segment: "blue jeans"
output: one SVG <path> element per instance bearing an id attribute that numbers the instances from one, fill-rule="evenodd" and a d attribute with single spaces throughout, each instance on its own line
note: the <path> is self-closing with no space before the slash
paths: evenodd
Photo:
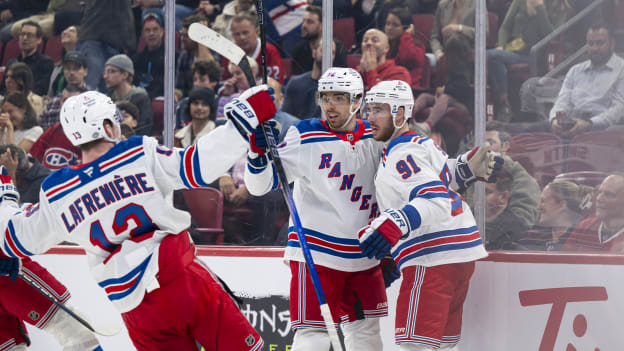
<path id="1" fill-rule="evenodd" d="M 530 57 L 508 51 L 495 49 L 489 49 L 487 52 L 488 74 L 488 81 L 490 85 L 491 91 L 499 95 L 507 94 L 508 90 L 507 67 L 505 66 L 513 64 L 529 63 Z"/>
<path id="2" fill-rule="evenodd" d="M 85 80 L 86 84 L 102 92 L 106 92 L 106 88 L 102 78 L 106 61 L 111 57 L 120 53 L 119 50 L 102 42 L 95 40 L 88 40 L 77 43 L 76 50 L 80 51 L 85 57 L 86 66 L 88 70 L 88 74 Z"/>

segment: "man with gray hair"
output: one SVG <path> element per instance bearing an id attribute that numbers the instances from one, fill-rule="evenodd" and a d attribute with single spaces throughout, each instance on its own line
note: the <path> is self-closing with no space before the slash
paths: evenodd
<path id="1" fill-rule="evenodd" d="M 114 102 L 122 100 L 126 100 L 131 102 L 138 108 L 140 113 L 137 127 L 134 132 L 139 135 L 152 135 L 153 114 L 151 100 L 148 94 L 144 88 L 133 85 L 134 67 L 132 60 L 126 54 L 120 54 L 111 57 L 106 61 L 103 78 L 109 91 L 108 95 Z"/>

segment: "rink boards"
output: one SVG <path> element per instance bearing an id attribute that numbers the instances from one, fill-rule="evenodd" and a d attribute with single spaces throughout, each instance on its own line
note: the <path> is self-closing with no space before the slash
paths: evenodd
<path id="1" fill-rule="evenodd" d="M 494 252 L 486 259 L 478 262 L 465 306 L 461 350 L 497 351 L 554 350 L 620 350 L 624 342 L 624 256 L 602 256 L 586 255 Z M 231 286 L 233 291 L 246 299 L 242 311 L 266 340 L 265 351 L 289 350 L 292 334 L 289 328 L 288 291 L 290 271 L 281 259 L 284 248 L 218 247 L 198 248 L 198 255 Z M 123 324 L 119 315 L 89 275 L 83 250 L 75 247 L 59 247 L 36 259 L 71 289 L 75 304 L 95 322 L 112 321 Z M 384 350 L 398 350 L 393 341 L 394 305 L 400 283 L 396 281 L 388 291 L 391 317 L 381 319 Z M 31 350 L 61 350 L 53 338 L 29 327 L 32 341 Z M 105 350 L 134 350 L 125 330 L 115 337 L 100 338 Z"/>

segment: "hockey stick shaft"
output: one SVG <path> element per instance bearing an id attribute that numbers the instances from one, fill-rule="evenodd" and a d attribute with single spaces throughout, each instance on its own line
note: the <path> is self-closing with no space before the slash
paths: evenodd
<path id="1" fill-rule="evenodd" d="M 60 308 L 85 327 L 91 331 L 97 334 L 105 336 L 110 336 L 118 333 L 118 331 L 104 331 L 99 328 L 94 327 L 87 321 L 81 317 L 75 312 L 68 307 L 63 303 L 57 299 L 49 292 L 31 278 L 21 271 L 17 274 L 21 279 L 51 301 L 52 303 Z M 118 327 L 119 331 L 122 329 Z"/>
<path id="2" fill-rule="evenodd" d="M 337 351 L 342 349 L 330 310 L 325 297 L 306 238 L 303 232 L 301 222 L 286 175 L 283 165 L 279 156 L 271 128 L 265 123 L 262 128 L 269 146 L 272 159 L 281 187 L 284 198 L 290 211 L 300 244 L 321 309 L 321 313 L 327 328 L 334 350 Z M 256 84 L 249 64 L 242 49 L 219 34 L 199 23 L 193 23 L 189 28 L 189 37 L 200 44 L 208 47 L 226 58 L 233 63 L 237 63 L 247 78 L 250 87 Z M 266 61 L 266 55 L 263 55 L 263 62 Z M 263 7 L 257 11 L 263 13 Z M 266 67 L 266 63 L 262 66 Z"/>

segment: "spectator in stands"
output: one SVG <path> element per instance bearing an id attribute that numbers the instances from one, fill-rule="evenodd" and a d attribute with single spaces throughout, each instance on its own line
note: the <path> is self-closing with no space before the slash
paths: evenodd
<path id="1" fill-rule="evenodd" d="M 210 132 L 216 127 L 215 121 L 216 115 L 216 106 L 215 94 L 211 89 L 203 87 L 195 87 L 190 91 L 186 108 L 186 114 L 191 117 L 191 122 L 175 133 L 175 146 L 180 147 L 186 147 L 193 144 L 197 138 Z"/>
<path id="2" fill-rule="evenodd" d="M 259 67 L 262 65 L 262 55 L 260 55 L 260 39 L 258 36 L 258 26 L 257 17 L 253 17 L 249 15 L 237 15 L 232 18 L 231 29 L 234 42 L 250 57 L 256 60 Z M 282 60 L 279 52 L 276 47 L 269 43 L 266 43 L 266 62 L 267 76 L 276 79 L 282 84 L 284 78 Z M 222 56 L 221 63 L 223 67 L 227 67 L 229 61 Z M 229 72 L 225 71 L 222 80 L 225 80 L 230 77 Z"/>
<path id="3" fill-rule="evenodd" d="M 133 60 L 136 73 L 134 83 L 138 86 L 142 87 L 146 89 L 151 99 L 164 95 L 164 67 L 165 63 L 164 40 L 164 22 L 162 16 L 156 12 L 147 12 L 143 17 L 142 35 L 145 42 L 145 49 L 134 56 Z"/>
<path id="4" fill-rule="evenodd" d="M 4 144 L 14 144 L 22 148 L 25 152 L 29 152 L 30 149 L 39 136 L 43 133 L 43 129 L 37 125 L 37 117 L 26 97 L 23 92 L 11 92 L 5 97 L 2 103 L 2 113 L 0 113 L 0 142 Z"/>
<path id="5" fill-rule="evenodd" d="M 33 91 L 40 96 L 46 95 L 51 74 L 54 66 L 52 60 L 47 56 L 39 52 L 38 47 L 43 41 L 41 27 L 35 22 L 29 21 L 23 23 L 21 29 L 18 42 L 21 52 L 17 57 L 12 59 L 7 62 L 7 67 L 16 62 L 22 62 L 28 65 L 31 69 L 34 81 Z M 3 92 L 5 88 L 3 83 Z"/>
<path id="6" fill-rule="evenodd" d="M 71 51 L 74 51 L 78 40 L 78 30 L 77 26 L 73 25 L 64 29 L 61 33 L 61 43 L 63 47 L 63 55 Z"/>
<path id="7" fill-rule="evenodd" d="M 277 111 L 274 118 L 279 123 L 281 128 L 280 130 L 279 141 L 282 141 L 288 129 L 293 125 L 299 122 L 301 120 L 286 112 L 281 109 L 283 97 L 280 83 L 273 79 L 268 79 L 267 85 L 274 90 L 272 95 L 275 106 Z"/>
<path id="8" fill-rule="evenodd" d="M 217 86 L 222 75 L 223 70 L 219 64 L 219 63 L 214 60 L 198 60 L 193 63 L 191 70 L 193 74 L 193 87 L 203 87 L 211 89 L 213 92 L 217 90 Z M 188 96 L 178 102 L 176 106 L 176 123 L 175 130 L 178 130 L 187 125 L 191 120 L 190 116 L 186 114 L 188 101 Z"/>
<path id="9" fill-rule="evenodd" d="M 219 124 L 225 121 L 224 108 L 225 104 L 226 104 L 245 90 L 249 88 L 249 84 L 245 75 L 241 69 L 236 64 L 229 62 L 227 67 L 231 77 L 223 82 L 222 86 L 218 91 L 218 106 L 216 119 Z M 248 56 L 246 56 L 252 71 L 252 73 L 256 79 L 258 79 L 259 69 L 257 62 Z"/>
<path id="10" fill-rule="evenodd" d="M 48 3 L 47 8 L 43 13 L 32 11 L 32 15 L 14 23 L 11 28 L 12 37 L 18 37 L 20 30 L 22 24 L 27 21 L 32 21 L 37 23 L 41 26 L 42 34 L 45 39 L 48 39 L 54 36 L 55 22 L 58 13 L 70 13 L 81 12 L 81 0 L 58 0 L 54 1 L 38 1 L 42 3 Z"/>
<path id="11" fill-rule="evenodd" d="M 209 23 L 214 23 L 218 15 L 222 13 L 223 5 L 230 1 L 224 0 L 200 0 L 198 5 L 195 11 L 202 14 L 208 19 Z"/>
<path id="12" fill-rule="evenodd" d="M 385 58 L 394 60 L 397 65 L 405 67 L 410 72 L 411 84 L 412 89 L 419 90 L 423 89 L 422 83 L 423 79 L 423 70 L 426 64 L 425 49 L 421 38 L 415 38 L 411 15 L 408 8 L 394 8 L 389 11 L 385 20 L 384 31 L 388 38 L 390 48 Z"/>
<path id="13" fill-rule="evenodd" d="M 292 63 L 291 72 L 292 76 L 298 75 L 312 70 L 314 62 L 313 51 L 317 47 L 317 43 L 322 37 L 322 11 L 320 7 L 312 5 L 308 5 L 304 15 L 300 33 L 301 38 L 294 47 L 292 54 Z M 342 43 L 334 39 L 336 49 L 336 53 L 334 57 L 332 67 L 347 67 L 347 53 Z"/>
<path id="14" fill-rule="evenodd" d="M 182 29 L 180 32 L 182 51 L 178 57 L 176 64 L 176 70 L 175 74 L 176 84 L 176 95 L 179 99 L 182 96 L 186 96 L 193 86 L 193 74 L 191 69 L 194 62 L 199 60 L 210 61 L 215 61 L 210 49 L 202 45 L 200 45 L 188 37 L 188 29 L 191 24 L 197 22 L 206 25 L 208 24 L 207 19 L 202 15 L 196 14 L 185 18 L 182 22 Z"/>
<path id="15" fill-rule="evenodd" d="M 430 45 L 437 61 L 444 55 L 443 46 L 444 42 L 452 36 L 458 36 L 460 40 L 464 40 L 470 47 L 474 47 L 475 29 L 475 14 L 476 0 L 466 0 L 462 1 L 454 0 L 440 0 L 435 14 L 435 18 L 431 34 Z"/>
<path id="16" fill-rule="evenodd" d="M 318 81 L 322 73 L 322 40 L 319 40 L 314 43 L 314 48 L 312 52 L 313 63 L 312 70 L 291 78 L 287 85 L 282 110 L 301 119 L 306 119 L 316 117 L 321 118 L 321 111 L 320 107 L 317 103 L 317 99 L 316 94 L 318 86 Z M 332 55 L 334 58 L 336 46 L 334 40 Z"/>
<path id="17" fill-rule="evenodd" d="M 36 115 L 39 116 L 43 110 L 43 101 L 42 97 L 34 93 L 32 90 L 34 86 L 32 72 L 29 66 L 21 62 L 16 62 L 10 65 L 4 76 L 6 88 L 6 94 L 13 92 L 21 92 L 26 95 Z"/>
<path id="18" fill-rule="evenodd" d="M 236 16 L 246 15 L 252 17 L 257 17 L 257 14 L 254 0 L 235 0 L 227 3 L 224 7 L 222 13 L 217 16 L 211 28 L 230 40 L 234 39 L 233 31 L 231 28 L 231 24 Z"/>
<path id="19" fill-rule="evenodd" d="M 553 133 L 561 136 L 570 138 L 586 131 L 602 130 L 612 126 L 624 124 L 624 60 L 614 53 L 615 45 L 615 40 L 609 28 L 604 24 L 599 23 L 591 26 L 587 33 L 587 52 L 590 59 L 572 67 L 567 73 L 556 101 L 550 112 L 550 120 Z"/>
<path id="20" fill-rule="evenodd" d="M 624 254 L 624 174 L 620 173 L 616 173 L 605 178 L 598 188 L 596 199 L 596 216 L 582 221 L 578 225 L 564 244 L 564 249 L 570 251 L 597 251 Z"/>
<path id="21" fill-rule="evenodd" d="M 0 41 L 7 43 L 13 36 L 11 31 L 14 22 L 25 18 L 35 13 L 41 13 L 45 11 L 49 1 L 37 0 L 6 0 L 0 2 L 0 21 L 1 25 L 0 36 Z"/>
<path id="22" fill-rule="evenodd" d="M 125 125 L 131 128 L 132 132 L 138 125 L 138 119 L 140 115 L 138 108 L 134 104 L 129 101 L 123 100 L 115 102 L 115 103 L 119 110 L 121 114 L 122 118 L 121 125 Z"/>
<path id="23" fill-rule="evenodd" d="M 60 112 L 62 105 L 66 99 L 72 96 L 77 95 L 87 90 L 85 86 L 81 86 L 74 84 L 68 84 L 62 91 L 61 95 L 56 96 L 49 101 L 46 105 L 43 112 L 40 116 L 39 121 L 40 126 L 42 127 L 44 131 L 51 127 L 60 121 Z"/>
<path id="24" fill-rule="evenodd" d="M 109 96 L 114 102 L 120 100 L 126 100 L 131 102 L 136 105 L 140 113 L 139 124 L 136 129 L 136 134 L 141 135 L 151 135 L 153 120 L 153 113 L 151 100 L 144 88 L 133 85 L 134 66 L 130 58 L 124 54 L 119 54 L 110 58 L 106 63 L 103 77 L 109 92 Z"/>
<path id="25" fill-rule="evenodd" d="M 79 164 L 80 155 L 81 155 L 80 149 L 72 144 L 63 132 L 61 124 L 59 121 L 60 109 L 64 101 L 71 97 L 86 91 L 84 87 L 80 87 L 71 84 L 66 86 L 61 96 L 55 98 L 49 103 L 50 107 L 48 109 L 49 113 L 44 121 L 53 120 L 58 121 L 47 128 L 41 136 L 35 141 L 30 150 L 30 154 L 36 159 L 45 167 L 51 170 L 56 170 L 65 167 Z M 57 99 L 58 103 L 52 103 Z"/>
<path id="26" fill-rule="evenodd" d="M 385 58 L 390 48 L 388 38 L 385 33 L 377 29 L 368 29 L 363 37 L 362 44 L 362 55 L 358 69 L 363 79 L 365 91 L 369 89 L 381 81 L 394 80 L 401 80 L 412 86 L 410 75 L 406 68 L 396 64 L 394 60 Z"/>
<path id="27" fill-rule="evenodd" d="M 39 203 L 39 194 L 41 190 L 41 184 L 44 180 L 52 172 L 44 167 L 35 159 L 26 154 L 22 148 L 12 144 L 0 145 L 0 165 L 4 166 L 14 182 L 20 195 L 20 201 L 23 203 Z"/>
<path id="28" fill-rule="evenodd" d="M 593 188 L 585 185 L 579 185 L 573 182 L 562 180 L 555 180 L 547 185 L 542 192 L 539 208 L 540 214 L 537 225 L 521 243 L 526 247 L 533 250 L 554 251 L 563 250 L 564 244 L 567 240 L 580 221 L 584 218 L 583 211 L 591 206 L 593 192 Z"/>
<path id="29" fill-rule="evenodd" d="M 514 217 L 510 213 L 509 202 L 512 189 L 512 179 L 510 174 L 504 168 L 497 178 L 496 183 L 486 183 L 485 188 L 486 212 L 485 222 L 486 220 L 486 228 L 485 245 L 487 250 L 510 250 L 517 249 L 516 243 L 521 239 L 521 234 L 524 234 L 528 228 L 523 229 L 513 226 L 513 222 L 507 220 Z"/>
<path id="30" fill-rule="evenodd" d="M 507 65 L 516 64 L 528 64 L 530 59 L 529 54 L 531 47 L 555 29 L 551 22 L 543 0 L 514 0 L 511 5 L 499 30 L 497 48 L 487 50 L 488 80 L 492 93 L 494 104 L 494 108 L 497 120 L 508 122 L 513 118 L 509 102 L 508 94 Z"/>
<path id="31" fill-rule="evenodd" d="M 178 31 L 182 28 L 181 23 L 182 19 L 192 14 L 194 9 L 198 4 L 198 0 L 175 0 L 175 30 Z M 164 17 L 165 4 L 165 0 L 136 0 L 136 5 L 140 6 L 142 10 L 141 16 L 144 17 L 150 13 L 158 15 L 156 16 Z"/>
<path id="32" fill-rule="evenodd" d="M 471 86 L 472 78 L 472 67 L 473 63 L 471 49 L 466 42 L 455 36 L 445 41 L 443 50 L 447 52 L 446 59 L 447 66 L 444 85 L 438 86 L 434 95 L 425 92 L 418 95 L 415 101 L 413 110 L 414 115 L 422 121 L 422 110 L 430 107 L 430 111 L 423 122 L 412 122 L 411 128 L 426 136 L 439 135 L 441 142 L 449 155 L 455 155 L 459 150 L 460 141 L 473 129 L 474 92 Z"/>
<path id="33" fill-rule="evenodd" d="M 111 57 L 127 50 L 132 53 L 136 48 L 136 39 L 134 21 L 131 6 L 131 0 L 84 0 L 84 13 L 80 25 L 77 49 L 84 55 L 88 72 L 86 82 L 89 86 L 94 87 L 101 91 L 105 91 L 105 85 L 102 79 L 106 61 Z"/>
<path id="34" fill-rule="evenodd" d="M 57 77 L 52 80 L 50 87 L 48 96 L 58 96 L 64 89 L 67 85 L 72 84 L 88 90 L 94 89 L 86 84 L 85 79 L 87 77 L 88 73 L 84 57 L 79 51 L 70 51 L 65 55 Z M 54 78 L 54 72 L 52 76 Z"/>

